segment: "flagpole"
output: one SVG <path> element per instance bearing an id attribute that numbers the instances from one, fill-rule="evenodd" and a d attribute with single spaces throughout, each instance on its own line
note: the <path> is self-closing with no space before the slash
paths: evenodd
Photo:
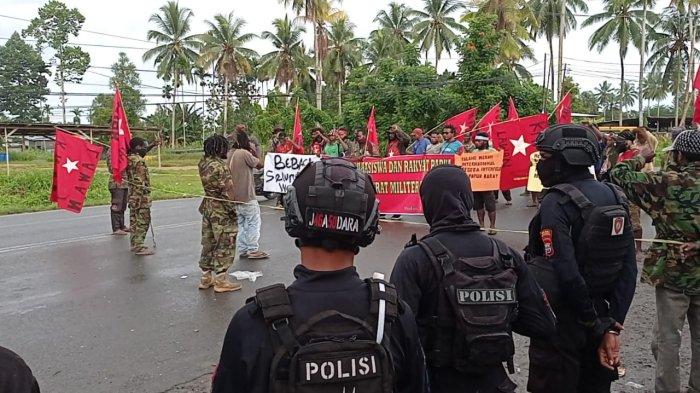
<path id="1" fill-rule="evenodd" d="M 367 129 L 367 134 L 365 140 L 366 140 L 365 143 L 364 149 L 362 153 L 362 154 L 364 157 L 364 153 L 367 152 L 367 148 L 369 141 L 369 129 Z M 374 113 L 374 111 L 375 107 L 373 105 L 372 107 L 370 115 L 371 118 Z M 375 130 L 376 128 L 376 117 L 375 119 Z"/>
<path id="2" fill-rule="evenodd" d="M 555 115 L 557 110 L 563 101 L 563 99 L 567 96 L 565 95 L 569 95 L 571 91 L 571 88 L 570 90 L 566 92 L 566 93 L 562 98 L 554 109 L 554 111 L 549 115 L 548 120 L 552 120 L 550 119 Z"/>

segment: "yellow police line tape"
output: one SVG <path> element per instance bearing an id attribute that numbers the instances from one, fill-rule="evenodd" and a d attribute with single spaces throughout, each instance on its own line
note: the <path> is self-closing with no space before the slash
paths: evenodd
<path id="1" fill-rule="evenodd" d="M 242 202 L 202 195 L 182 193 L 176 191 L 149 187 L 150 190 L 154 190 L 179 195 L 183 197 L 198 197 L 237 204 L 253 204 L 253 202 Z M 635 239 L 635 241 L 651 243 L 656 243 L 678 245 L 684 244 L 683 242 L 661 239 Z M 490 228 L 498 232 L 521 234 L 529 235 L 529 231 L 519 230 L 513 230 Z M 430 226 L 426 223 L 402 222 L 411 225 Z M 259 205 L 263 207 L 278 210 L 283 210 L 282 207 Z M 63 131 L 85 139 L 82 135 L 68 131 L 62 130 Z M 127 181 L 131 186 L 144 187 L 143 185 L 130 182 Z M 97 141 L 92 141 L 92 143 L 96 143 L 107 147 L 111 147 L 104 143 Z M 395 220 L 380 220 L 386 222 L 391 222 Z M 481 228 L 481 230 L 488 230 L 485 228 Z M 192 177 L 196 175 L 188 175 Z"/>

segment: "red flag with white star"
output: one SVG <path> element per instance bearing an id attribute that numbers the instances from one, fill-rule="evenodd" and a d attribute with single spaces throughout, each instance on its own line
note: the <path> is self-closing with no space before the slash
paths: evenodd
<path id="1" fill-rule="evenodd" d="M 509 97 L 509 101 L 508 114 L 507 120 L 514 120 L 519 118 L 519 115 L 516 106 L 512 97 Z"/>
<path id="2" fill-rule="evenodd" d="M 304 143 L 302 131 L 302 124 L 300 110 L 298 100 L 295 109 L 295 114 L 293 130 L 293 137 L 292 141 L 296 146 L 303 147 Z M 299 149 L 295 147 L 293 151 L 294 154 L 304 154 L 303 148 Z"/>
<path id="3" fill-rule="evenodd" d="M 366 144 L 371 144 L 375 148 L 379 146 L 378 134 L 377 129 L 375 117 L 375 108 L 373 105 L 371 112 L 367 125 L 367 129 Z M 365 150 L 368 150 L 367 146 L 365 146 Z"/>
<path id="4" fill-rule="evenodd" d="M 555 108 L 555 113 L 557 120 L 557 124 L 568 124 L 572 123 L 572 98 L 570 92 L 567 92 L 566 94 Z"/>
<path id="5" fill-rule="evenodd" d="M 460 142 L 464 141 L 465 135 L 469 133 L 473 128 L 476 122 L 477 108 L 473 108 L 458 114 L 444 121 L 444 124 L 453 126 L 456 130 L 456 139 L 460 141 Z"/>
<path id="6" fill-rule="evenodd" d="M 74 136 L 57 128 L 55 141 L 53 185 L 50 200 L 57 203 L 58 208 L 77 213 L 81 212 L 88 190 L 94 177 L 102 150 L 102 147 L 93 144 L 79 137 Z"/>
<path id="7" fill-rule="evenodd" d="M 126 169 L 128 161 L 127 156 L 127 148 L 131 139 L 130 129 L 128 123 L 125 111 L 123 107 L 121 94 L 119 89 L 117 89 L 114 96 L 111 130 L 110 157 L 110 161 L 112 169 L 112 175 L 115 182 L 122 183 L 122 174 Z"/>
<path id="8" fill-rule="evenodd" d="M 492 127 L 492 140 L 495 148 L 504 151 L 504 159 L 501 171 L 501 190 L 509 190 L 514 188 L 526 186 L 529 174 L 530 160 L 530 155 L 536 151 L 534 144 L 538 135 L 548 127 L 548 114 L 539 114 L 537 115 L 520 118 L 516 120 L 494 124 Z"/>
<path id="9" fill-rule="evenodd" d="M 479 132 L 485 132 L 492 136 L 492 126 L 500 121 L 501 109 L 500 102 L 491 108 L 482 118 L 478 123 L 477 126 Z"/>

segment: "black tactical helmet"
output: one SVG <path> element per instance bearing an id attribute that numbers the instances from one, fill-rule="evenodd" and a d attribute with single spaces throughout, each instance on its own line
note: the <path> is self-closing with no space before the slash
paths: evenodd
<path id="1" fill-rule="evenodd" d="M 352 162 L 339 158 L 332 158 L 308 164 L 297 176 L 284 198 L 285 218 L 285 229 L 290 236 L 297 239 L 297 246 L 305 245 L 323 247 L 331 251 L 335 249 L 348 249 L 358 253 L 360 247 L 364 247 L 372 243 L 379 231 L 378 220 L 378 204 L 374 185 L 370 177 L 358 169 Z"/>
<path id="2" fill-rule="evenodd" d="M 572 124 L 551 126 L 539 135 L 535 143 L 537 149 L 541 151 L 560 155 L 566 163 L 572 166 L 591 166 L 599 160 L 601 156 L 599 145 L 596 136 L 592 130 L 584 126 Z"/>

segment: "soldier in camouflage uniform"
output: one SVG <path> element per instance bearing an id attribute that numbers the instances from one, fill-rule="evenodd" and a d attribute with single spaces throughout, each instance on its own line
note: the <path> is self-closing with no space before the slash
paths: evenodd
<path id="1" fill-rule="evenodd" d="M 154 250 L 145 246 L 144 243 L 147 231 L 151 224 L 151 213 L 150 178 L 147 166 L 144 157 L 156 144 L 148 145 L 146 141 L 139 137 L 131 138 L 129 149 L 128 162 L 126 173 L 130 187 L 129 200 L 128 204 L 130 212 L 130 228 L 131 234 L 130 239 L 131 247 L 131 251 L 137 255 L 141 256 L 154 254 Z"/>
<path id="2" fill-rule="evenodd" d="M 656 228 L 656 238 L 684 242 L 684 246 L 659 242 L 653 244 L 647 251 L 642 277 L 642 281 L 655 286 L 657 314 L 652 350 L 656 360 L 655 392 L 681 392 L 679 373 L 681 334 L 687 316 L 690 327 L 692 355 L 689 392 L 700 393 L 700 256 L 695 248 L 700 240 L 700 131 L 684 131 L 667 150 L 672 151 L 673 161 L 665 171 L 645 173 L 641 170 L 653 157 L 653 151 L 645 148 L 638 156 L 620 163 L 611 170 L 610 179 L 623 188 L 630 199 L 650 215 Z"/>
<path id="3" fill-rule="evenodd" d="M 228 149 L 228 142 L 223 136 L 216 134 L 204 141 L 204 156 L 198 164 L 202 185 L 206 195 L 198 209 L 202 216 L 202 251 L 199 265 L 203 273 L 198 289 L 207 289 L 213 286 L 215 292 L 219 293 L 239 290 L 242 285 L 229 281 L 227 271 L 232 264 L 235 257 L 237 230 L 235 205 L 232 201 L 233 182 L 231 174 L 225 162 Z"/>

